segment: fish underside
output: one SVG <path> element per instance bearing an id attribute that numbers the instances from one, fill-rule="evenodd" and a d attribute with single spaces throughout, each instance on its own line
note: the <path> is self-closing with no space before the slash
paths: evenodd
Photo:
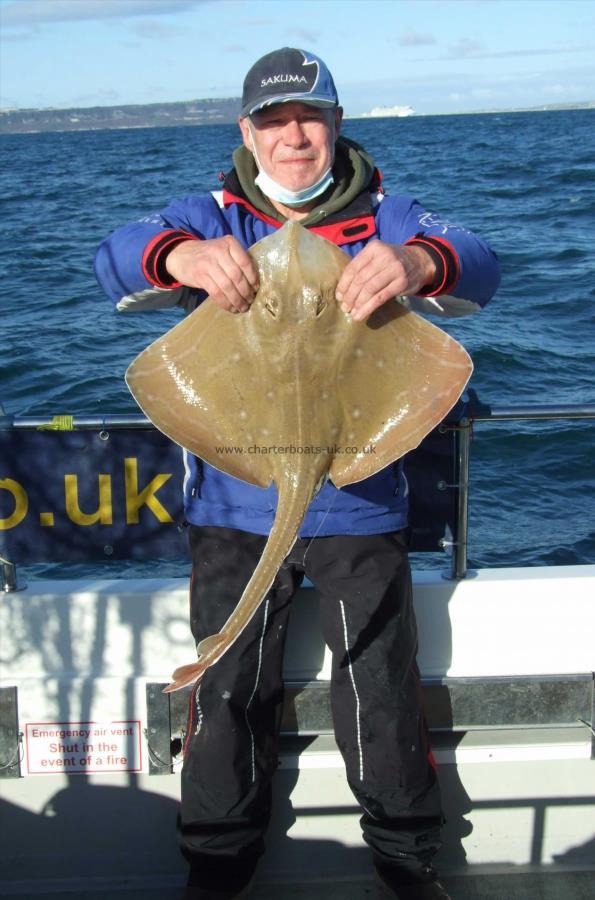
<path id="1" fill-rule="evenodd" d="M 223 472 L 264 489 L 274 482 L 278 492 L 278 506 L 274 524 L 259 562 L 232 614 L 219 632 L 202 640 L 197 647 L 198 661 L 175 669 L 166 693 L 196 682 L 233 644 L 254 615 L 296 539 L 309 504 L 327 478 L 338 488 L 366 479 L 414 448 L 450 412 L 471 376 L 472 362 L 463 347 L 441 330 L 396 302 L 385 303 L 364 322 L 355 322 L 342 311 L 335 297 L 336 285 L 350 257 L 334 245 L 294 222 L 289 222 L 249 250 L 259 270 L 260 287 L 248 313 L 233 315 L 208 298 L 197 310 L 142 352 L 127 369 L 126 382 L 137 403 L 156 427 L 175 442 Z"/>

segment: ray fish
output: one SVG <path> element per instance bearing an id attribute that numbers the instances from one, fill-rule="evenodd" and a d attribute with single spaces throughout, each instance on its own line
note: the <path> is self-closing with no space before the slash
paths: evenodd
<path id="1" fill-rule="evenodd" d="M 327 478 L 339 489 L 371 476 L 416 447 L 429 432 L 441 422 L 458 399 L 472 373 L 472 363 L 465 349 L 447 334 L 398 302 L 386 302 L 364 322 L 356 322 L 340 308 L 335 296 L 336 285 L 350 257 L 333 244 L 291 221 L 253 246 L 249 252 L 259 270 L 260 286 L 248 312 L 232 315 L 207 298 L 198 309 L 143 351 L 128 368 L 125 381 L 138 404 L 155 426 L 176 443 L 223 472 L 264 489 L 274 484 L 278 492 L 278 510 L 261 558 L 232 613 L 220 631 L 197 644 L 198 661 L 176 668 L 166 693 L 198 681 L 238 638 L 261 604 L 298 535 L 309 504 Z"/>

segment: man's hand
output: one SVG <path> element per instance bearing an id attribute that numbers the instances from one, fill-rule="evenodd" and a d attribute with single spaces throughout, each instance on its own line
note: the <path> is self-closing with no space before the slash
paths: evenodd
<path id="1" fill-rule="evenodd" d="M 231 235 L 220 238 L 200 241 L 191 240 L 185 241 L 175 246 L 166 258 L 165 265 L 168 272 L 175 280 L 186 286 L 205 290 L 214 301 L 223 308 L 232 312 L 243 312 L 249 308 L 259 286 L 258 272 L 253 261 L 236 238 Z"/>
<path id="2" fill-rule="evenodd" d="M 436 273 L 436 266 L 429 254 L 422 247 L 394 245 L 375 240 L 367 244 L 360 253 L 348 263 L 338 283 L 336 295 L 344 311 L 350 314 L 355 321 L 363 321 L 377 308 L 395 296 L 406 295 L 415 295 L 425 286 L 432 282 Z"/>

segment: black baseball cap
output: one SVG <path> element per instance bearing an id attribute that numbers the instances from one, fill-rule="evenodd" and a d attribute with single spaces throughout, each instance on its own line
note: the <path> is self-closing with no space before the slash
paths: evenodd
<path id="1" fill-rule="evenodd" d="M 241 117 L 246 117 L 268 105 L 292 101 L 296 101 L 324 108 L 336 108 L 339 104 L 337 93 L 332 76 L 325 63 L 318 57 L 304 50 L 286 47 L 272 52 L 264 56 L 255 63 L 246 75 L 243 87 Z"/>

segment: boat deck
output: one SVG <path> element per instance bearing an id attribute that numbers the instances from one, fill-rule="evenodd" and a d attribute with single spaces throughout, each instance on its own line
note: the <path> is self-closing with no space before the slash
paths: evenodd
<path id="1" fill-rule="evenodd" d="M 564 867 L 554 867 L 514 871 L 504 867 L 488 869 L 472 867 L 468 871 L 448 873 L 441 878 L 454 900 L 592 900 L 595 869 L 569 870 Z M 266 883 L 257 881 L 249 900 L 353 900 L 381 900 L 385 895 L 372 877 L 364 876 L 356 878 L 315 881 Z M 149 884 L 132 888 L 124 881 L 105 879 L 101 886 L 97 884 L 84 889 L 76 888 L 64 883 L 47 884 L 47 889 L 34 893 L 36 898 L 64 897 L 70 900 L 104 900 L 107 896 L 118 900 L 180 900 L 182 889 L 181 881 L 165 881 L 157 886 L 153 878 Z M 5 900 L 20 900 L 31 895 L 27 885 L 20 891 L 15 884 L 10 893 L 0 893 Z"/>
<path id="2" fill-rule="evenodd" d="M 0 609 L 3 659 L 12 660 L 0 691 L 3 698 L 4 769 L 0 784 L 0 897 L 134 898 L 173 900 L 181 895 L 186 867 L 178 851 L 175 826 L 179 796 L 184 696 L 160 693 L 162 676 L 189 656 L 186 619 L 187 589 L 185 582 L 38 582 L 22 594 L 7 594 Z M 593 737 L 593 655 L 595 566 L 484 571 L 457 583 L 431 573 L 415 573 L 414 592 L 420 635 L 420 660 L 447 822 L 437 866 L 454 900 L 591 900 L 595 878 L 595 771 Z M 334 900 L 379 900 L 383 893 L 374 883 L 369 848 L 362 842 L 358 808 L 346 782 L 343 762 L 332 737 L 328 693 L 329 658 L 317 622 L 317 594 L 308 588 L 296 597 L 286 657 L 287 713 L 266 852 L 258 871 L 252 900 Z M 47 744 L 37 753 L 33 725 L 124 723 L 138 740 L 119 743 L 130 759 L 141 738 L 138 770 L 85 772 L 42 768 L 45 760 L 58 758 Z M 24 743 L 15 745 L 15 733 L 25 732 Z M 560 597 L 564 597 L 565 617 L 559 617 Z"/>
<path id="3" fill-rule="evenodd" d="M 447 823 L 437 865 L 454 900 L 592 900 L 595 880 L 595 767 L 590 756 L 590 739 L 587 728 L 498 729 L 434 735 L 434 748 L 441 779 Z M 53 776 L 6 781 L 1 790 L 11 834 L 4 832 L 7 881 L 0 880 L 1 898 L 47 898 L 180 900 L 186 869 L 176 847 L 175 826 L 179 779 L 141 775 L 131 778 L 99 776 L 91 780 Z M 373 879 L 369 849 L 361 841 L 358 809 L 346 785 L 342 763 L 331 735 L 284 739 L 275 785 L 274 814 L 251 900 L 379 900 L 384 895 Z M 30 868 L 31 846 L 45 877 Z"/>

